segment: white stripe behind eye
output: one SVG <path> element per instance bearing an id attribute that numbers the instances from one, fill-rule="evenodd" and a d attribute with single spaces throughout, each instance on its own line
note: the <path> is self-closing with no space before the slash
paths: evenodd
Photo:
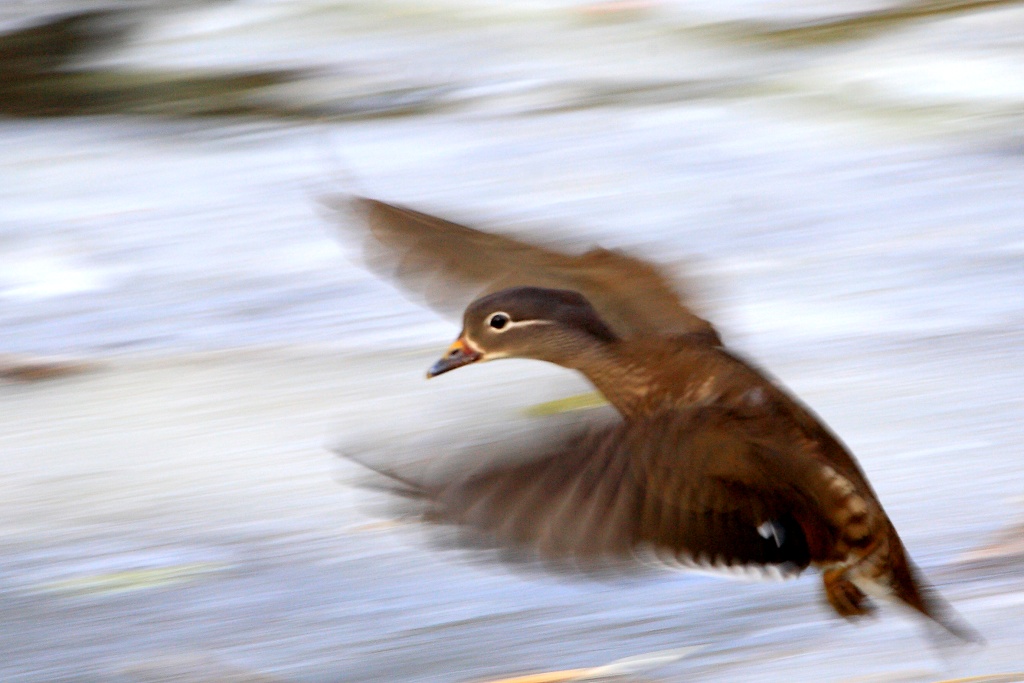
<path id="1" fill-rule="evenodd" d="M 536 325 L 550 325 L 554 322 L 543 320 L 530 320 L 515 322 L 510 320 L 505 327 L 499 330 L 497 329 L 489 328 L 492 333 L 499 334 L 503 333 L 516 326 L 525 327 Z M 482 352 L 481 360 L 494 360 L 509 357 L 509 352 L 503 351 L 495 351 L 493 352 Z"/>
<path id="2" fill-rule="evenodd" d="M 538 319 L 533 320 L 515 321 L 510 320 L 509 322 L 503 330 L 494 330 L 497 332 L 501 332 L 512 327 L 524 327 L 538 325 L 551 325 L 555 324 L 553 321 Z"/>
<path id="3" fill-rule="evenodd" d="M 466 332 L 462 336 L 463 341 L 469 346 L 473 352 L 480 353 L 482 360 L 492 360 L 507 357 L 509 353 L 503 352 L 483 352 L 479 343 L 477 342 Z M 488 325 L 487 328 L 493 333 L 500 334 L 515 326 L 527 327 L 537 325 L 554 325 L 554 321 L 543 320 L 539 319 L 519 321 L 512 321 L 511 318 L 504 328 L 500 330 L 492 328 Z"/>

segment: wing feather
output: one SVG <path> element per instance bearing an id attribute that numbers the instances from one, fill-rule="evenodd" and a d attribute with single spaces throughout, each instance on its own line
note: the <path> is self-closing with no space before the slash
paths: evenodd
<path id="1" fill-rule="evenodd" d="M 326 202 L 336 210 L 354 206 L 359 219 L 344 221 L 345 225 L 363 224 L 366 229 L 365 261 L 372 270 L 393 280 L 443 314 L 459 318 L 468 303 L 481 295 L 518 285 L 574 290 L 583 294 L 618 335 L 625 337 L 644 335 L 696 335 L 718 345 L 721 341 L 712 325 L 692 312 L 692 303 L 657 266 L 621 252 L 595 248 L 582 254 L 569 254 L 496 234 L 488 233 L 413 210 L 366 198 L 331 198 Z"/>
<path id="2" fill-rule="evenodd" d="M 818 503 L 804 495 L 808 473 L 817 465 L 811 457 L 767 445 L 732 412 L 716 407 L 703 407 L 637 423 L 606 420 L 565 433 L 526 458 L 496 459 L 479 469 L 449 467 L 444 479 L 434 481 L 418 490 L 428 521 L 459 526 L 476 532 L 475 541 L 512 551 L 515 558 L 538 558 L 553 565 L 595 570 L 639 565 L 647 548 L 661 557 L 725 568 L 751 566 L 774 568 L 788 575 L 806 567 L 812 559 L 803 525 L 830 524 Z M 470 452 L 459 456 L 466 464 L 480 461 Z M 764 534 L 766 521 L 779 534 Z"/>

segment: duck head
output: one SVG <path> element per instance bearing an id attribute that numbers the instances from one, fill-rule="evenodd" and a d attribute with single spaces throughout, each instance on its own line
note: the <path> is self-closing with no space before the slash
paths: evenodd
<path id="1" fill-rule="evenodd" d="M 612 343 L 618 338 L 603 321 L 585 297 L 575 291 L 529 287 L 514 287 L 483 296 L 470 304 L 464 314 L 462 333 L 446 352 L 427 372 L 428 379 L 471 363 L 505 358 L 528 358 L 547 361 L 574 368 L 574 359 L 595 346 Z"/>

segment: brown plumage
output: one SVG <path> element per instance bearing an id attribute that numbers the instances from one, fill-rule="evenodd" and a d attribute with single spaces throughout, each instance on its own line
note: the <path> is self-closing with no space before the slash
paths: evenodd
<path id="1" fill-rule="evenodd" d="M 466 307 L 460 337 L 427 374 L 433 377 L 470 363 L 508 357 L 540 359 L 582 372 L 611 403 L 618 415 L 572 428 L 523 454 L 453 469 L 439 477 L 410 477 L 385 467 L 378 469 L 399 481 L 402 492 L 425 502 L 427 519 L 472 529 L 492 544 L 583 569 L 651 562 L 757 574 L 794 575 L 812 565 L 822 570 L 826 600 L 842 617 L 855 617 L 872 611 L 868 594 L 891 597 L 917 611 L 960 639 L 980 639 L 924 581 L 907 556 L 899 536 L 852 455 L 812 412 L 749 364 L 724 349 L 712 325 L 693 314 L 656 267 L 620 253 L 598 250 L 572 257 L 371 200 L 359 200 L 377 247 L 392 255 L 398 281 L 424 292 L 423 282 L 439 270 L 452 282 L 485 293 Z"/>

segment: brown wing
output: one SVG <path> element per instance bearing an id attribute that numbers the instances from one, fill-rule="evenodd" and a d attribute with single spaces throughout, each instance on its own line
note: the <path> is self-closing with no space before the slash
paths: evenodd
<path id="1" fill-rule="evenodd" d="M 427 304 L 443 313 L 460 316 L 468 303 L 483 294 L 515 286 L 533 286 L 574 290 L 583 294 L 618 335 L 625 337 L 641 335 L 699 335 L 716 344 L 721 342 L 712 325 L 691 312 L 688 301 L 677 292 L 666 276 L 654 265 L 617 251 L 596 248 L 579 255 L 567 254 L 499 235 L 487 233 L 422 213 L 370 199 L 351 200 L 361 214 L 369 233 L 365 258 L 372 269 L 399 282 L 406 289 L 424 297 Z M 348 199 L 329 200 L 337 208 L 344 208 Z"/>
<path id="2" fill-rule="evenodd" d="M 794 574 L 809 564 L 832 524 L 814 496 L 813 473 L 820 465 L 803 453 L 777 448 L 753 435 L 757 430 L 748 430 L 741 415 L 719 408 L 703 408 L 636 423 L 613 422 L 567 433 L 529 460 L 506 463 L 493 462 L 473 472 L 450 470 L 446 477 L 420 486 L 403 479 L 406 493 L 425 500 L 427 520 L 469 528 L 488 544 L 577 569 L 600 569 L 655 560 L 665 563 L 734 571 L 765 570 L 780 575 Z"/>

